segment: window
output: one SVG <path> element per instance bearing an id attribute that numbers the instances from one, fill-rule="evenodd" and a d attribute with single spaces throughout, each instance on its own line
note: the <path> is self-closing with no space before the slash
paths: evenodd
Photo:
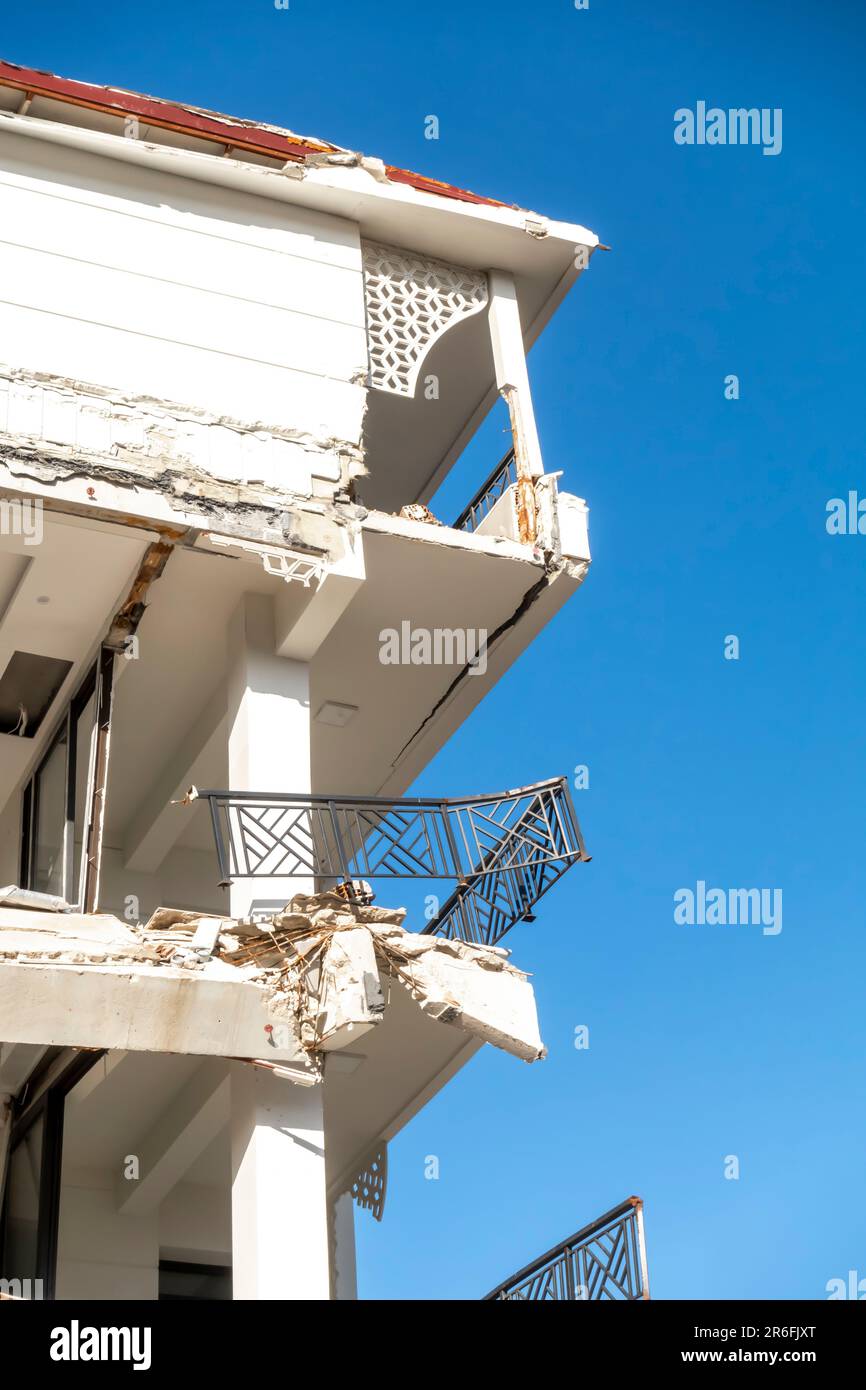
<path id="1" fill-rule="evenodd" d="M 30 883 L 25 886 L 40 892 L 66 898 L 65 865 L 67 850 L 67 806 L 66 785 L 68 754 L 68 730 L 65 723 L 34 777 L 35 826 L 33 870 Z"/>
<path id="2" fill-rule="evenodd" d="M 6 1278 L 18 1284 L 28 1283 L 38 1278 L 38 1233 L 42 1159 L 45 1125 L 44 1116 L 40 1115 L 10 1154 L 8 1183 L 9 1198 L 5 1219 L 5 1237 L 3 1253 L 3 1269 Z"/>
<path id="3" fill-rule="evenodd" d="M 106 730 L 110 713 L 112 653 L 104 647 L 97 662 L 92 666 L 68 708 L 52 742 L 25 789 L 22 804 L 21 887 L 63 899 L 68 903 L 91 911 L 95 903 L 87 904 L 87 849 L 90 832 L 89 815 L 91 799 L 89 792 L 104 765 L 100 735 Z"/>
<path id="4" fill-rule="evenodd" d="M 103 1054 L 95 1052 L 79 1054 L 30 1104 L 23 1104 L 13 1123 L 4 1192 L 0 1201 L 0 1278 L 26 1298 L 53 1298 L 55 1285 L 65 1097 Z M 47 1059 L 49 1066 L 56 1061 L 56 1052 Z M 28 1086 L 38 1084 L 35 1074 Z"/>

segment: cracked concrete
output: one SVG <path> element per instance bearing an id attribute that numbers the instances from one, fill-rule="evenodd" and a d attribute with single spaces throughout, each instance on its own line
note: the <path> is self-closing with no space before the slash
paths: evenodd
<path id="1" fill-rule="evenodd" d="M 5 431 L 5 449 L 35 460 L 37 464 L 102 471 L 103 477 L 132 485 L 140 484 L 175 495 L 205 496 L 209 489 L 237 485 L 311 495 L 314 478 L 340 491 L 365 471 L 360 442 L 324 437 L 254 421 L 247 423 L 182 404 L 129 395 L 78 381 L 0 367 L 0 425 Z"/>

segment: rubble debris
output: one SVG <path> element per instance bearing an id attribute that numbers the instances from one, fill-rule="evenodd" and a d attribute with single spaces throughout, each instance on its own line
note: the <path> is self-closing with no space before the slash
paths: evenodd
<path id="1" fill-rule="evenodd" d="M 401 518 L 418 522 L 424 522 L 438 526 L 444 525 L 424 504 L 417 502 L 404 504 L 397 515 Z"/>
<path id="2" fill-rule="evenodd" d="M 349 901 L 364 906 L 372 905 L 375 899 L 375 895 L 369 883 L 365 880 L 347 880 L 344 882 L 337 884 L 334 890 L 337 894 Z"/>
<path id="3" fill-rule="evenodd" d="M 113 916 L 106 914 L 53 913 L 40 910 L 11 907 L 4 904 L 0 909 L 0 968 L 4 960 L 25 961 L 29 963 L 60 961 L 67 964 L 92 964 L 133 961 L 143 963 L 158 964 L 159 958 L 153 946 L 147 944 L 132 930 Z"/>
<path id="4" fill-rule="evenodd" d="M 356 1041 L 385 1020 L 392 988 L 403 988 L 428 1018 L 460 1029 L 530 1062 L 545 1056 L 529 977 L 510 963 L 507 950 L 410 932 L 404 927 L 405 910 L 372 906 L 332 892 L 295 895 L 282 911 L 255 922 L 178 909 L 158 908 L 144 927 L 133 927 L 108 914 L 50 913 L 0 906 L 0 1034 L 12 1041 L 30 1041 L 31 1010 L 23 1007 L 18 1037 L 15 981 L 6 973 L 10 967 L 28 966 L 28 989 L 38 992 L 33 970 L 53 971 L 44 988 L 52 1000 L 65 1000 L 57 1040 L 76 1046 L 95 1045 L 261 1058 L 267 1046 L 274 1064 L 286 1061 L 320 1069 L 319 1056 Z M 120 1007 L 123 984 L 139 986 L 136 996 L 126 995 L 128 1019 Z M 94 1011 L 93 1017 L 76 1025 L 82 1000 Z M 76 1002 L 72 977 L 90 979 Z M 188 988 L 211 986 L 212 992 L 191 997 Z M 133 1014 L 146 1003 L 151 1014 L 141 1020 Z M 208 999 L 216 1002 L 216 1016 L 208 1012 Z M 40 1001 L 40 1012 L 49 1013 L 47 998 Z"/>
<path id="5" fill-rule="evenodd" d="M 57 896 L 32 890 L 19 888 L 16 884 L 4 887 L 0 887 L 0 906 L 27 908 L 49 912 L 69 912 L 70 908 L 66 900 Z"/>

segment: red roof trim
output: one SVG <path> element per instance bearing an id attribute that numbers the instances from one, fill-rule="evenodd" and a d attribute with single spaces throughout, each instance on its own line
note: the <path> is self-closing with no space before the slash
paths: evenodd
<path id="1" fill-rule="evenodd" d="M 0 61 L 0 85 L 110 114 L 134 115 L 151 125 L 189 134 L 201 139 L 285 160 L 302 161 L 311 155 L 342 151 L 340 146 L 308 139 L 300 140 L 291 133 L 154 98 L 109 87 L 103 87 L 62 78 L 52 74 Z M 386 166 L 387 177 L 393 182 L 406 184 L 420 191 L 475 204 L 503 208 L 505 204 L 394 166 Z"/>

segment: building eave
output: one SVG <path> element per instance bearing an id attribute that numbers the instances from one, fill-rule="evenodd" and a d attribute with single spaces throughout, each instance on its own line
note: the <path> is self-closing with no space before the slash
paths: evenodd
<path id="1" fill-rule="evenodd" d="M 500 268 L 517 276 L 528 348 L 599 245 L 599 237 L 583 225 L 550 219 L 529 210 L 485 198 L 308 137 L 107 88 L 92 87 L 0 62 L 0 92 L 22 91 L 22 101 L 14 111 L 0 107 L 0 130 L 256 196 L 279 200 L 357 223 L 364 237 L 479 269 Z M 126 138 L 121 127 L 116 131 L 97 129 L 81 120 L 84 106 L 118 119 L 135 116 L 145 129 L 139 138 Z M 175 133 L 168 144 L 154 138 L 162 130 Z M 62 94 L 67 87 L 81 90 L 76 100 Z M 109 93 L 101 106 L 95 105 L 94 93 Z M 576 265 L 575 250 L 585 247 L 586 257 Z M 190 140 L 188 146 L 177 145 L 178 131 Z M 159 122 L 151 117 L 151 106 L 163 114 Z M 38 105 L 22 109 L 30 94 Z M 52 103 L 49 120 L 44 115 L 46 101 Z"/>
<path id="2" fill-rule="evenodd" d="M 116 115 L 133 116 L 151 126 L 192 135 L 198 139 L 267 156 L 300 162 L 324 154 L 347 154 L 352 152 L 343 147 L 312 137 L 300 136 L 289 130 L 265 123 L 244 120 L 209 110 L 108 86 L 86 83 L 0 60 L 0 86 L 20 91 L 26 96 L 42 96 L 75 107 Z M 507 206 L 499 201 L 397 166 L 384 165 L 388 179 L 437 196 L 492 207 Z"/>

